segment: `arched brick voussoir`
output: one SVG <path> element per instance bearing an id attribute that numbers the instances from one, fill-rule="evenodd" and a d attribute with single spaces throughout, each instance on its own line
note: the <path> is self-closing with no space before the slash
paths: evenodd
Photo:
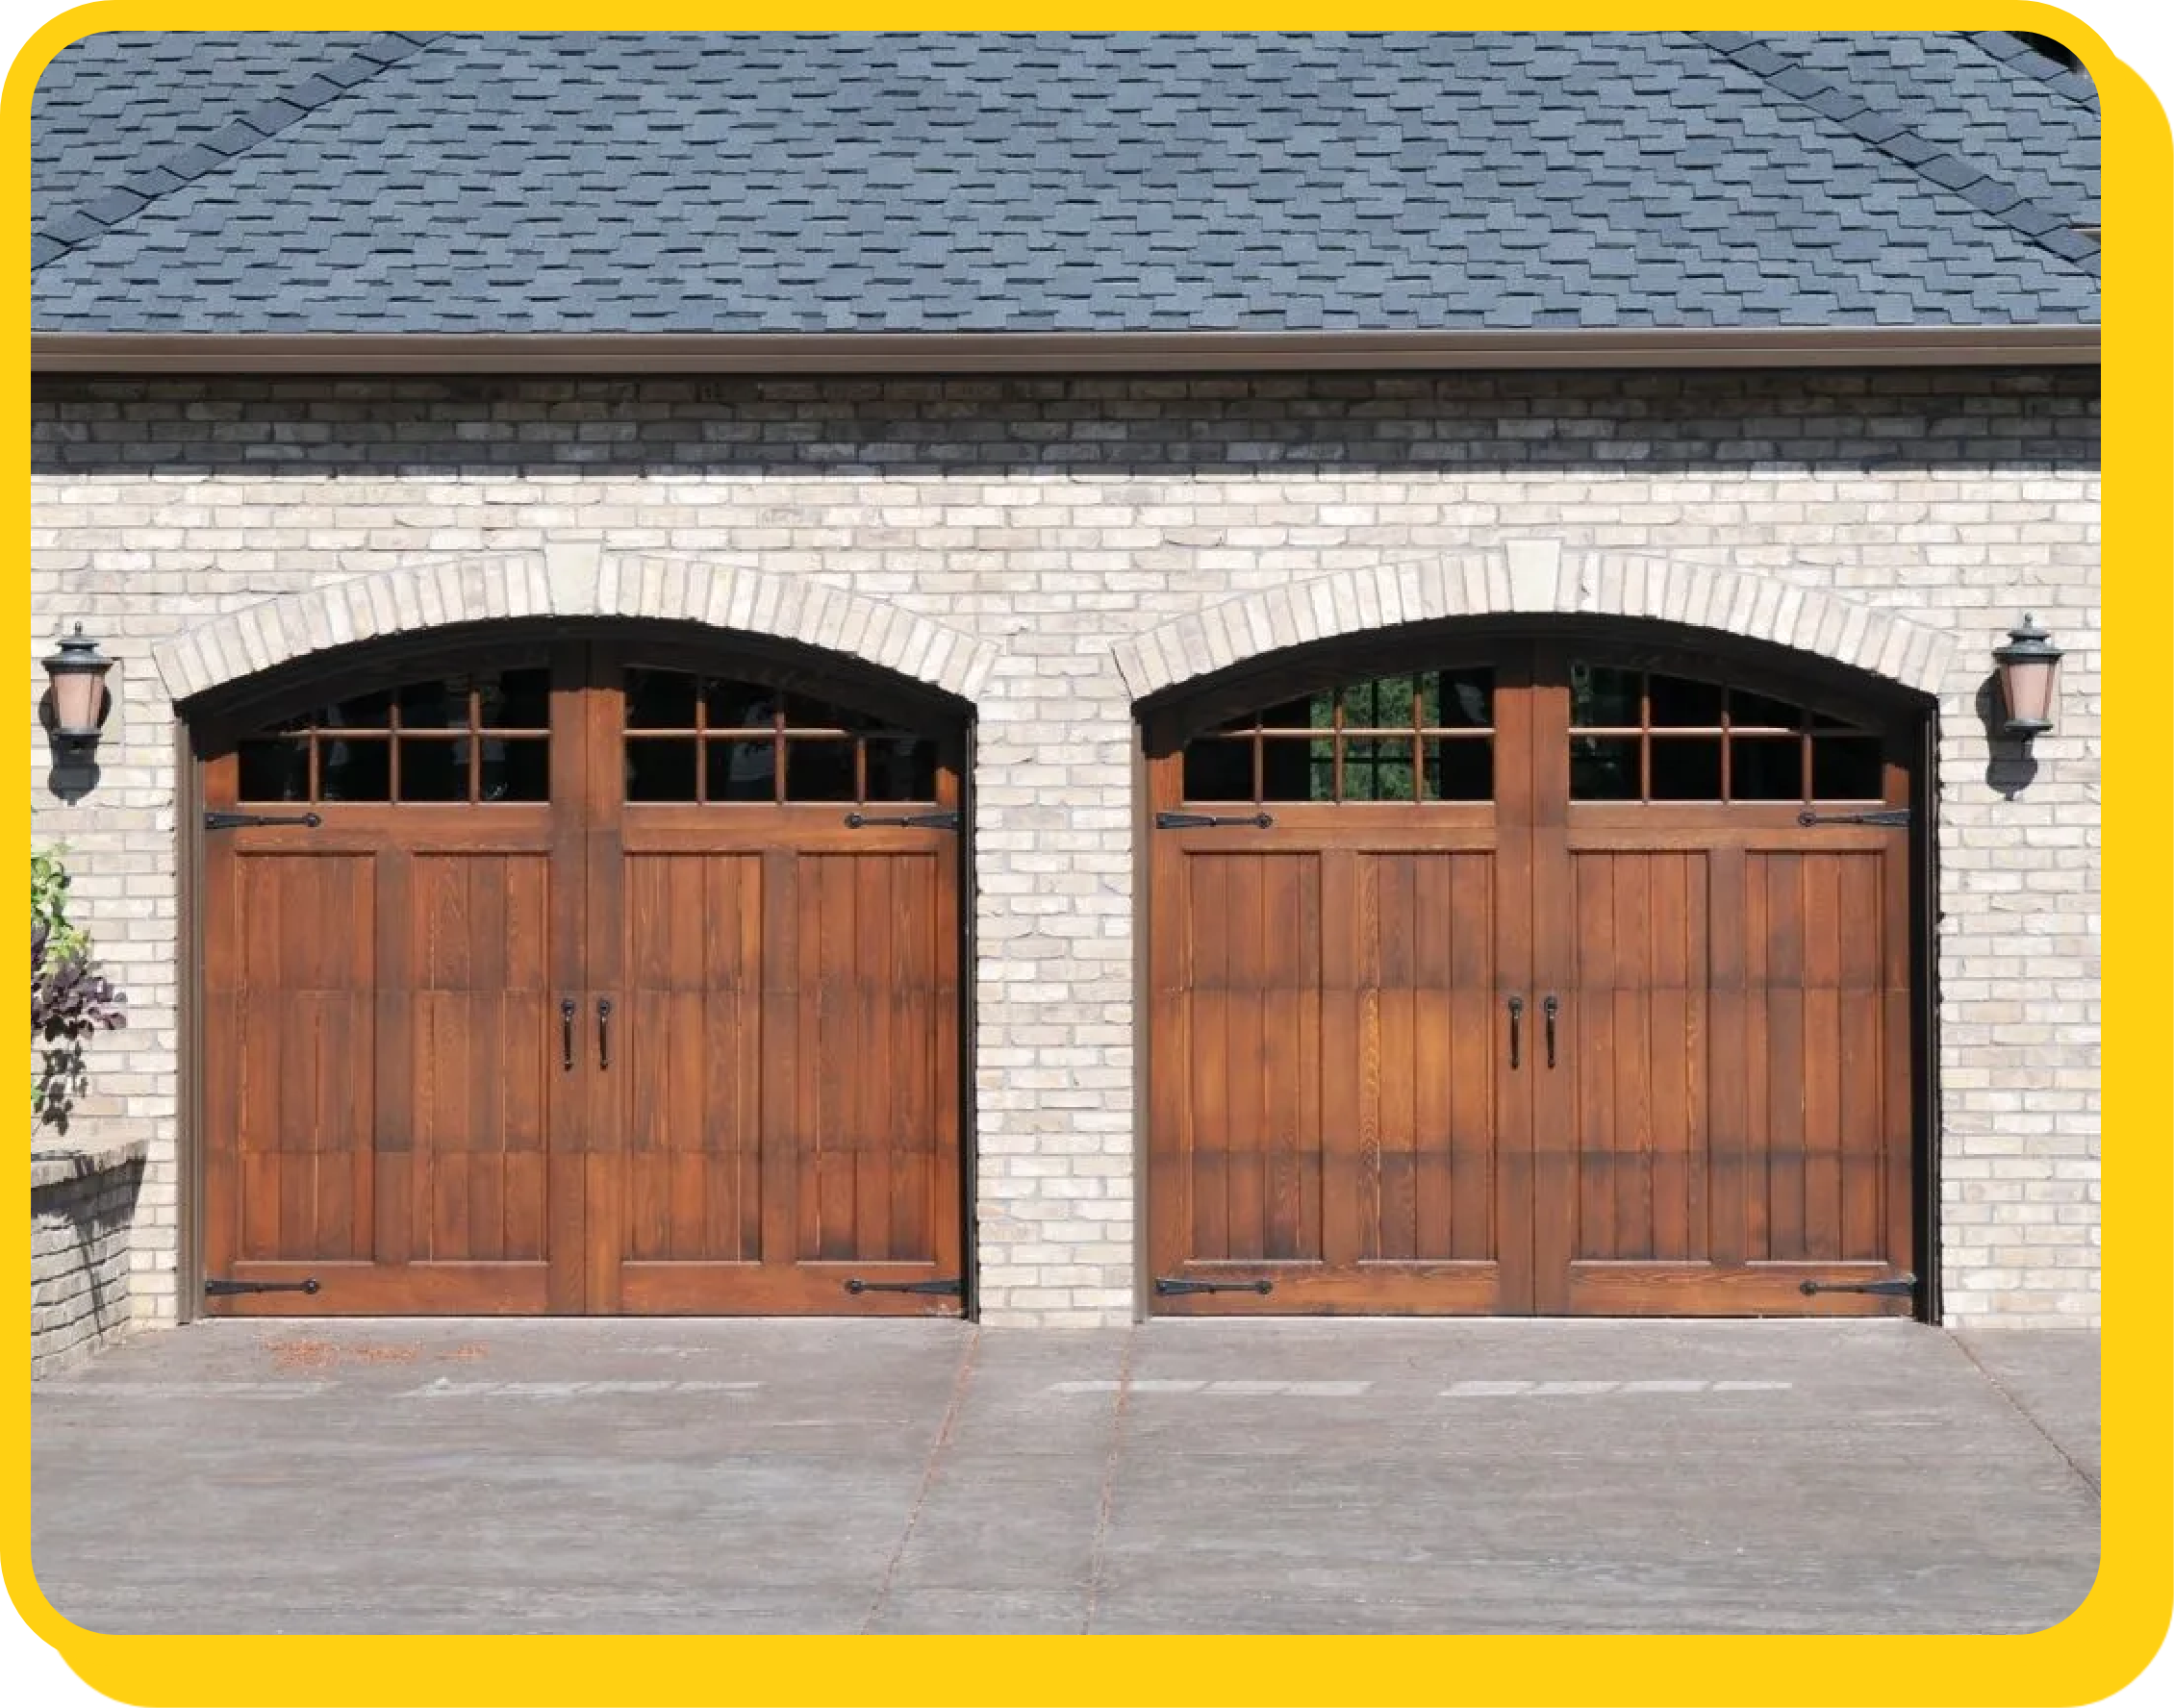
<path id="1" fill-rule="evenodd" d="M 208 619 L 154 651 L 153 662 L 171 697 L 177 702 L 320 651 L 373 639 L 467 623 L 556 615 L 654 618 L 787 640 L 850 657 L 973 702 L 984 688 L 997 661 L 997 646 L 897 605 L 808 580 L 687 555 L 614 553 L 594 542 L 568 542 L 536 550 L 410 560 L 394 567 L 272 598 Z"/>
<path id="2" fill-rule="evenodd" d="M 1870 604 L 1766 575 L 1641 555 L 1565 549 L 1554 540 L 1518 540 L 1504 546 L 1356 568 L 1260 590 L 1197 611 L 1135 635 L 1114 647 L 1117 668 L 1137 700 L 1269 653 L 1350 634 L 1463 616 L 1509 615 L 1609 615 L 1668 621 L 1768 641 L 1858 668 L 1930 695 L 1943 690 L 1958 643 L 1955 636 Z"/>

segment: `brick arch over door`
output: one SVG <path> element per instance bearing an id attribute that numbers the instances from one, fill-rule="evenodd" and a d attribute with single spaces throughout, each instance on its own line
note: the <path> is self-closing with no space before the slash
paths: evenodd
<path id="1" fill-rule="evenodd" d="M 1954 636 L 1839 594 L 1741 571 L 1630 554 L 1563 549 L 1557 541 L 1531 540 L 1481 550 L 1341 571 L 1225 601 L 1138 634 L 1114 648 L 1118 669 L 1135 698 L 1142 700 L 1251 659 L 1338 637 L 1446 618 L 1510 615 L 1613 615 L 1658 620 L 1778 644 L 1869 673 L 1931 696 L 1940 692 L 1956 644 Z"/>
<path id="2" fill-rule="evenodd" d="M 179 701 L 337 646 L 463 624 L 549 616 L 660 619 L 791 640 L 875 666 L 972 703 L 985 684 L 996 661 L 996 646 L 898 606 L 801 579 L 684 556 L 610 552 L 592 542 L 569 542 L 537 550 L 433 558 L 266 600 L 204 621 L 154 652 L 154 663 L 172 699 Z"/>

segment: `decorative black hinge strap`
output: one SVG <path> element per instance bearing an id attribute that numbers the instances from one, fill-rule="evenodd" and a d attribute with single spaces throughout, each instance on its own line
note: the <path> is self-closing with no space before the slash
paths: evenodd
<path id="1" fill-rule="evenodd" d="M 1807 1296 L 1831 1293 L 1864 1294 L 1883 1296 L 1908 1297 L 1914 1294 L 1917 1283 L 1913 1274 L 1906 1273 L 1900 1277 L 1862 1282 L 1830 1282 L 1807 1279 L 1799 1284 L 1799 1292 Z"/>
<path id="2" fill-rule="evenodd" d="M 220 830 L 263 826 L 297 825 L 309 828 L 318 828 L 322 822 L 320 816 L 313 811 L 295 815 L 254 814 L 229 811 L 206 811 L 202 821 L 206 830 Z"/>
<path id="3" fill-rule="evenodd" d="M 1241 826 L 1264 829 L 1273 827 L 1275 821 L 1272 815 L 1262 812 L 1251 815 L 1222 816 L 1179 812 L 1160 811 L 1155 814 L 1155 828 L 1162 829 L 1209 828 Z"/>
<path id="4" fill-rule="evenodd" d="M 858 1295 L 869 1293 L 893 1293 L 963 1297 L 963 1278 L 954 1277 L 907 1282 L 873 1282 L 854 1277 L 845 1281 L 845 1290 L 850 1294 Z"/>
<path id="5" fill-rule="evenodd" d="M 856 811 L 845 815 L 844 823 L 849 828 L 881 825 L 892 825 L 940 829 L 957 831 L 961 826 L 960 813 L 953 811 L 892 816 L 867 815 Z"/>
<path id="6" fill-rule="evenodd" d="M 1249 1293 L 1264 1295 L 1273 1293 L 1274 1283 L 1268 1279 L 1224 1281 L 1168 1277 L 1155 1277 L 1153 1287 L 1158 1295 L 1226 1293 Z"/>
<path id="7" fill-rule="evenodd" d="M 208 1277 L 203 1285 L 206 1296 L 218 1296 L 294 1292 L 312 1295 L 320 1292 L 320 1282 L 313 1277 L 297 1282 L 239 1281 Z"/>
<path id="8" fill-rule="evenodd" d="M 1800 812 L 1797 816 L 1798 825 L 1805 827 L 1827 825 L 1870 825 L 1899 827 L 1910 824 L 1910 811 L 1908 807 L 1839 815 L 1819 815 L 1807 809 Z"/>

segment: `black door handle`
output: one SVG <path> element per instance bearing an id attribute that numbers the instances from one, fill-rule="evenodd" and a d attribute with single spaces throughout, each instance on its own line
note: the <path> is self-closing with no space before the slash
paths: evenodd
<path id="1" fill-rule="evenodd" d="M 574 1066 L 574 1021 L 576 1011 L 576 1004 L 572 998 L 564 998 L 560 1004 L 560 1016 L 562 1023 L 562 1065 L 564 1070 L 570 1071 Z"/>
<path id="2" fill-rule="evenodd" d="M 1512 996 L 1507 999 L 1509 1021 L 1509 1065 L 1513 1070 L 1520 1067 L 1521 1055 L 1521 1025 L 1525 1003 L 1522 997 Z"/>
<path id="3" fill-rule="evenodd" d="M 1551 993 L 1544 1000 L 1546 1055 L 1548 1068 L 1552 1069 L 1556 1066 L 1556 1022 L 1559 1006 L 1557 995 Z"/>
<path id="4" fill-rule="evenodd" d="M 599 997 L 596 1002 L 598 1033 L 599 1068 L 609 1069 L 610 1065 L 609 1027 L 613 1005 L 609 997 Z"/>

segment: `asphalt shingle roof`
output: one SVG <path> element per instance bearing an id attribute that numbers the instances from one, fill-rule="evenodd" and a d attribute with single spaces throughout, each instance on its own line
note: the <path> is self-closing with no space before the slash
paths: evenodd
<path id="1" fill-rule="evenodd" d="M 34 102 L 34 324 L 45 332 L 774 332 L 1325 330 L 2093 323 L 2098 317 L 2097 245 L 2073 228 L 2097 220 L 2098 113 L 2089 84 L 2002 35 L 1650 35 L 1216 36 L 448 35 L 93 37 L 56 57 Z"/>

